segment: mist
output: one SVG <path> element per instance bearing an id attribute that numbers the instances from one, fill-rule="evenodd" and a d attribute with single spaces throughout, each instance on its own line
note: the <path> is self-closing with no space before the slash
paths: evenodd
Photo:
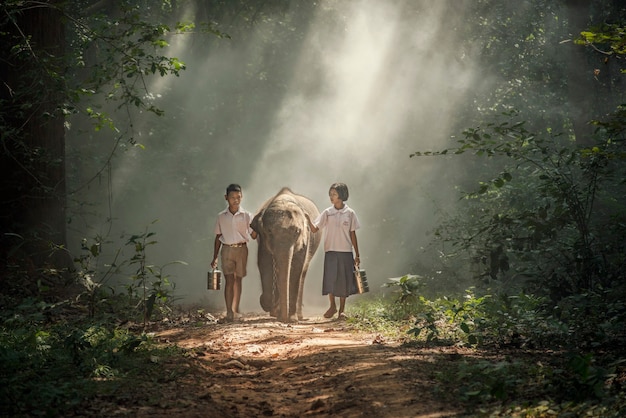
<path id="1" fill-rule="evenodd" d="M 103 233 L 112 240 L 147 230 L 154 231 L 156 244 L 147 250 L 149 262 L 159 266 L 179 259 L 187 265 L 171 265 L 165 271 L 176 284 L 175 297 L 181 302 L 218 310 L 223 309 L 223 293 L 206 290 L 206 276 L 213 251 L 213 227 L 217 213 L 226 206 L 224 195 L 227 184 L 238 183 L 243 187 L 243 207 L 254 214 L 264 201 L 285 186 L 314 200 L 320 211 L 329 206 L 328 187 L 335 181 L 347 183 L 350 193 L 348 203 L 358 214 L 362 227 L 357 232 L 363 268 L 367 271 L 371 292 L 379 292 L 388 278 L 411 273 L 434 261 L 422 251 L 438 218 L 438 207 L 456 196 L 456 191 L 441 178 L 456 167 L 433 160 L 408 158 L 413 151 L 444 148 L 456 132 L 456 112 L 480 77 L 470 56 L 459 56 L 456 47 L 463 32 L 455 29 L 463 17 L 463 1 L 410 1 L 356 0 L 352 1 L 322 1 L 294 23 L 302 31 L 290 38 L 268 39 L 268 34 L 278 33 L 282 17 L 257 23 L 248 35 L 205 42 L 194 36 L 176 37 L 168 54 L 184 60 L 189 68 L 179 77 L 154 78 L 149 88 L 151 100 L 166 112 L 162 118 L 144 114 L 134 115 L 128 133 L 143 147 L 124 146 L 101 177 L 102 181 L 76 193 L 72 199 L 94 202 L 87 215 L 76 215 L 70 230 L 70 246 L 75 252 L 81 239 Z M 329 301 L 321 295 L 323 249 L 318 250 L 306 279 L 304 315 L 320 314 Z M 241 305 L 243 312 L 259 312 L 260 279 L 256 263 L 257 243 L 252 241 Z M 123 238 L 102 253 L 106 259 L 124 242 Z M 84 169 L 82 181 L 96 174 Z M 132 248 L 124 248 L 124 256 L 132 257 Z"/>

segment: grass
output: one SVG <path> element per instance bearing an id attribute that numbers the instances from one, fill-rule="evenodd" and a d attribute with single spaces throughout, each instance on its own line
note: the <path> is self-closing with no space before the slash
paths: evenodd
<path id="1" fill-rule="evenodd" d="M 356 329 L 377 333 L 404 343 L 405 346 L 424 349 L 441 344 L 472 349 L 471 355 L 451 356 L 455 361 L 437 361 L 430 373 L 436 382 L 431 390 L 453 402 L 460 402 L 472 417 L 617 417 L 626 416 L 626 359 L 622 346 L 615 346 L 611 349 L 582 350 L 575 347 L 565 348 L 563 344 L 572 338 L 562 324 L 555 324 L 553 319 L 539 315 L 534 301 L 514 299 L 506 302 L 510 309 L 505 309 L 499 298 L 477 298 L 470 294 L 461 300 L 447 298 L 432 300 L 416 297 L 408 303 L 402 303 L 399 297 L 366 296 L 349 306 L 350 321 Z M 536 331 L 549 332 L 552 338 L 548 340 Z M 508 330 L 514 330 L 517 340 L 512 338 Z M 417 373 L 425 373 L 423 366 Z"/>

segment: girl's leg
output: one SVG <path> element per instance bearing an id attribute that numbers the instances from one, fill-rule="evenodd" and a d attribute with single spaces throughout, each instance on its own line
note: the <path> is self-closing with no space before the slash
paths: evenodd
<path id="1" fill-rule="evenodd" d="M 344 312 L 345 307 L 346 297 L 340 297 L 339 315 L 342 315 Z"/>
<path id="2" fill-rule="evenodd" d="M 333 294 L 329 294 L 330 306 L 330 308 L 324 313 L 324 317 L 327 318 L 332 318 L 337 311 L 335 300 L 335 298 Z"/>
<path id="3" fill-rule="evenodd" d="M 234 287 L 235 279 L 235 275 L 225 275 L 225 284 L 224 295 L 226 307 L 227 314 L 225 319 L 229 321 L 234 319 L 233 309 Z"/>

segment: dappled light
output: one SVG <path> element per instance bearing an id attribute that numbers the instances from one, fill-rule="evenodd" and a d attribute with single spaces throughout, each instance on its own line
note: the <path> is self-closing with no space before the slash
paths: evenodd
<path id="1" fill-rule="evenodd" d="M 419 350 L 401 347 L 397 342 L 387 341 L 378 334 L 363 334 L 351 332 L 349 324 L 317 317 L 295 325 L 287 325 L 249 314 L 240 321 L 225 328 L 179 328 L 175 325 L 156 333 L 158 339 L 176 344 L 188 350 L 192 362 L 196 364 L 207 374 L 202 386 L 202 396 L 212 400 L 213 408 L 222 409 L 238 416 L 276 415 L 301 416 L 312 414 L 326 416 L 361 416 L 364 408 L 377 416 L 404 416 L 408 410 L 419 410 L 419 416 L 449 416 L 459 412 L 458 406 L 442 403 L 435 395 L 429 379 L 411 379 L 408 392 L 404 384 L 408 368 L 416 367 L 433 373 L 448 361 L 446 355 L 456 356 L 467 351 L 459 348 L 443 348 L 432 350 Z M 185 410 L 192 414 L 203 406 L 196 404 Z"/>

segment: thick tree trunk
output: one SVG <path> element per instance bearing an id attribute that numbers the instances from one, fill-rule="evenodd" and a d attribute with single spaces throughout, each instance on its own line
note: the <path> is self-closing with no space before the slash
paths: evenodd
<path id="1" fill-rule="evenodd" d="M 2 42 L 2 56 L 8 61 L 3 71 L 0 98 L 3 105 L 1 122 L 6 133 L 2 134 L 2 147 L 0 151 L 1 173 L 3 182 L 0 190 L 3 200 L 0 216 L 2 232 L 0 251 L 4 265 L 14 262 L 25 262 L 30 265 L 31 280 L 33 272 L 40 277 L 43 267 L 51 267 L 57 269 L 71 267 L 71 259 L 64 249 L 66 244 L 66 221 L 65 206 L 66 192 L 65 169 L 64 116 L 60 108 L 64 100 L 64 87 L 63 77 L 65 36 L 61 13 L 54 7 L 56 1 L 23 9 L 4 22 L 4 30 L 13 35 Z"/>

